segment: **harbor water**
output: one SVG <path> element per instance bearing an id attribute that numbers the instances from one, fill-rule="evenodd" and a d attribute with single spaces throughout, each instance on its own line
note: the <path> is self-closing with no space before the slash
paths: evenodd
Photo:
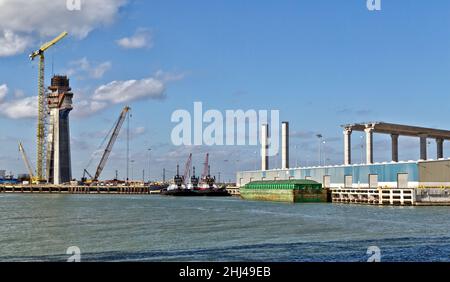
<path id="1" fill-rule="evenodd" d="M 44 195 L 0 194 L 0 261 L 67 261 L 66 249 L 74 245 L 81 250 L 81 261 L 280 261 L 284 262 L 305 261 L 366 261 L 371 257 L 367 253 L 369 247 L 376 246 L 381 250 L 381 261 L 450 261 L 450 207 L 385 207 L 338 204 L 292 204 L 244 201 L 237 198 L 181 198 L 144 195 Z"/>

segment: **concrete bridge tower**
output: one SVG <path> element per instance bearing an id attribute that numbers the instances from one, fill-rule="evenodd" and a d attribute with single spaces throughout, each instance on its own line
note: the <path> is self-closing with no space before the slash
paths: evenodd
<path id="1" fill-rule="evenodd" d="M 49 113 L 49 117 L 47 147 L 47 174 L 48 182 L 55 185 L 66 183 L 72 179 L 71 162 L 70 137 L 69 114 L 72 109 L 72 102 L 73 94 L 69 85 L 69 79 L 65 76 L 54 76 L 51 81 L 51 85 L 48 89 L 50 90 L 47 96 L 47 100 Z"/>

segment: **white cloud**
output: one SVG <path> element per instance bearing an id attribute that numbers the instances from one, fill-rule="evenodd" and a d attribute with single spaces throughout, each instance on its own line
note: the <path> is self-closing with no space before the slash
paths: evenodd
<path id="1" fill-rule="evenodd" d="M 96 78 L 102 78 L 105 73 L 112 67 L 112 63 L 110 62 L 104 62 L 95 67 L 90 71 L 91 77 Z"/>
<path id="2" fill-rule="evenodd" d="M 156 100 L 165 98 L 166 82 L 183 78 L 179 75 L 173 75 L 169 73 L 159 72 L 155 76 L 138 80 L 117 81 L 113 81 L 107 84 L 99 86 L 94 92 L 92 96 L 83 95 L 83 90 L 74 91 L 74 106 L 73 115 L 79 117 L 84 117 L 91 116 L 102 110 L 116 104 L 123 104 L 132 102 L 138 100 L 152 99 Z M 0 115 L 13 119 L 29 118 L 33 118 L 37 117 L 37 97 L 26 97 L 22 98 L 25 94 L 20 90 L 16 90 L 14 96 L 15 100 L 5 100 L 8 90 L 7 85 L 0 85 Z M 145 128 L 139 128 L 135 135 L 144 134 Z M 163 73 L 166 78 L 172 77 L 174 79 L 167 79 L 159 78 Z"/>
<path id="3" fill-rule="evenodd" d="M 0 114 L 8 118 L 12 119 L 35 118 L 37 117 L 37 111 L 38 101 L 37 97 L 26 97 L 26 98 L 14 100 L 9 102 L 0 103 Z"/>
<path id="4" fill-rule="evenodd" d="M 74 105 L 73 115 L 80 117 L 86 117 L 94 114 L 102 110 L 108 106 L 108 104 L 104 102 L 95 101 L 89 100 L 84 100 L 78 101 L 74 100 L 75 104 Z"/>
<path id="5" fill-rule="evenodd" d="M 127 49 L 151 48 L 153 45 L 151 34 L 149 30 L 147 29 L 138 29 L 135 33 L 134 35 L 117 40 L 116 43 L 121 47 Z"/>
<path id="6" fill-rule="evenodd" d="M 38 0 L 0 0 L 0 56 L 11 56 L 21 53 L 31 47 L 32 39 L 37 42 L 53 37 L 65 30 L 69 32 L 69 34 L 81 39 L 85 37 L 93 30 L 99 27 L 107 25 L 113 22 L 120 8 L 126 4 L 127 0 L 96 0 L 82 1 L 82 7 L 80 11 L 68 11 L 65 0 L 58 1 Z"/>
<path id="7" fill-rule="evenodd" d="M 129 103 L 137 100 L 152 99 L 161 99 L 165 98 L 165 82 L 159 79 L 155 76 L 139 80 L 113 81 L 107 84 L 99 86 L 91 97 L 82 99 L 83 100 L 78 101 L 75 96 L 73 113 L 75 116 L 84 117 L 90 116 L 112 105 Z M 144 132 L 136 132 L 138 135 Z M 138 130 L 145 130 L 144 127 Z"/>
<path id="8" fill-rule="evenodd" d="M 134 127 L 130 133 L 130 136 L 129 136 L 131 140 L 133 140 L 137 139 L 145 134 L 147 131 L 145 127 L 136 127 L 135 129 Z M 119 136 L 119 138 L 122 140 L 126 140 L 127 136 L 126 132 L 124 131 L 123 130 Z M 106 136 L 106 133 L 105 134 Z"/>
<path id="9" fill-rule="evenodd" d="M 4 85 L 0 85 L 0 115 L 8 118 L 13 119 L 32 118 L 37 117 L 37 97 L 28 97 L 20 99 L 9 101 L 5 101 L 6 96 L 9 91 L 7 84 L 2 84 Z"/>
<path id="10" fill-rule="evenodd" d="M 20 36 L 12 31 L 10 30 L 0 30 L 0 57 L 4 57 L 16 55 L 21 53 L 24 52 L 27 47 L 30 43 L 31 41 L 29 37 L 27 36 Z"/>
<path id="11" fill-rule="evenodd" d="M 164 98 L 165 86 L 163 82 L 157 79 L 153 78 L 148 78 L 140 80 L 116 81 L 103 85 L 96 89 L 93 96 L 93 100 L 100 101 L 107 101 L 114 104 L 124 103 L 142 99 L 160 99 Z"/>
<path id="12" fill-rule="evenodd" d="M 91 78 L 98 79 L 102 78 L 107 71 L 111 69 L 112 63 L 108 61 L 94 65 L 85 57 L 81 59 L 76 61 L 69 62 L 70 68 L 66 72 L 68 76 L 80 75 L 82 80 L 84 77 L 82 76 L 87 76 Z"/>
<path id="13" fill-rule="evenodd" d="M 183 79 L 186 76 L 185 73 L 170 73 L 160 70 L 158 70 L 155 75 L 156 78 L 164 82 L 178 81 Z"/>
<path id="14" fill-rule="evenodd" d="M 19 98 L 21 98 L 25 96 L 25 94 L 23 90 L 18 89 L 14 91 L 14 97 Z"/>
<path id="15" fill-rule="evenodd" d="M 144 133 L 146 132 L 146 128 L 144 127 L 139 127 L 135 128 L 135 133 L 139 135 Z"/>
<path id="16" fill-rule="evenodd" d="M 4 85 L 0 85 L 0 104 L 3 101 L 6 96 L 8 92 L 8 88 L 6 84 L 2 84 Z"/>

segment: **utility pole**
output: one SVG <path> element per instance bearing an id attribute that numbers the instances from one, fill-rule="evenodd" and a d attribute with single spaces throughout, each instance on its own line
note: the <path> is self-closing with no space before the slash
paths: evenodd
<path id="1" fill-rule="evenodd" d="M 130 161 L 131 165 L 131 176 L 130 180 L 133 181 L 134 179 L 134 162 L 136 161 L 132 160 Z"/>
<path id="2" fill-rule="evenodd" d="M 318 157 L 318 164 L 319 162 L 318 166 L 321 166 L 322 164 L 322 149 L 323 135 L 321 134 L 317 134 L 316 136 L 319 140 Z"/>
<path id="3" fill-rule="evenodd" d="M 152 149 L 150 148 L 148 148 L 148 174 L 149 184 L 151 181 L 150 171 L 151 161 L 151 153 Z"/>

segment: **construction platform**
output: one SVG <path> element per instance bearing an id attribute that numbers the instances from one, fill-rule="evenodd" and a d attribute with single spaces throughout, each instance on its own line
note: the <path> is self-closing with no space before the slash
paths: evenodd
<path id="1" fill-rule="evenodd" d="M 158 194 L 161 192 L 158 190 L 153 190 L 148 187 L 138 186 L 73 186 L 51 185 L 0 185 L 0 193 L 50 193 L 73 194 L 150 194 Z"/>

